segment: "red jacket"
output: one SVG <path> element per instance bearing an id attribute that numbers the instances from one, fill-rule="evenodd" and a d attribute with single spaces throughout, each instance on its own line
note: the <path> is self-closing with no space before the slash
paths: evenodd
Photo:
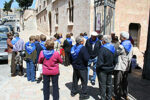
<path id="1" fill-rule="evenodd" d="M 63 61 L 59 53 L 55 51 L 51 58 L 48 60 L 44 57 L 43 51 L 41 51 L 39 56 L 38 63 L 43 64 L 42 68 L 43 66 L 43 75 L 55 75 L 59 74 L 59 63 L 62 63 Z"/>

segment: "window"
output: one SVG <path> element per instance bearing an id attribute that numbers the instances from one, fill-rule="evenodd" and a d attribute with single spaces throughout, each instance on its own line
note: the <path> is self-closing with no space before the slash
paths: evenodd
<path id="1" fill-rule="evenodd" d="M 39 7 L 39 11 L 41 11 L 41 4 Z"/>
<path id="2" fill-rule="evenodd" d="M 73 23 L 74 20 L 73 19 L 74 7 L 74 1 L 73 0 L 69 0 L 68 5 L 69 6 L 68 11 L 69 23 Z"/>
<path id="3" fill-rule="evenodd" d="M 56 21 L 56 26 L 58 23 L 58 14 L 59 16 L 58 11 L 58 7 L 55 11 Z"/>
<path id="4" fill-rule="evenodd" d="M 41 17 L 40 19 L 40 24 L 41 22 Z"/>
<path id="5" fill-rule="evenodd" d="M 45 8 L 46 2 L 45 0 L 43 3 L 43 8 Z"/>

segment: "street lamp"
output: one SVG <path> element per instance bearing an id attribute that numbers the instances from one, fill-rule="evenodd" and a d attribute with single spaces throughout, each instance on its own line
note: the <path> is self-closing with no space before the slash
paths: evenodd
<path id="1" fill-rule="evenodd" d="M 108 33 L 112 31 L 114 31 L 115 11 L 115 4 L 116 0 L 94 0 L 94 4 L 95 16 L 95 31 L 99 31 L 99 33 L 103 33 L 105 36 L 106 32 L 107 30 L 107 34 Z"/>

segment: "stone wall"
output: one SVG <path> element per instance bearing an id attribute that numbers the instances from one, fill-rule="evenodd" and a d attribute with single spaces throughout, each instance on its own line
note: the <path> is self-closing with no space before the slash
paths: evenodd
<path id="1" fill-rule="evenodd" d="M 120 32 L 123 31 L 129 31 L 129 27 L 130 23 L 139 23 L 141 25 L 141 29 L 139 41 L 139 47 L 140 51 L 145 51 L 146 47 L 147 40 L 148 26 L 149 10 L 150 6 L 149 4 L 149 0 L 119 0 L 116 2 L 115 19 L 115 32 L 119 35 Z"/>
<path id="2" fill-rule="evenodd" d="M 94 12 L 93 5 L 94 7 L 92 0 L 87 0 L 89 1 L 83 0 L 74 0 L 74 20 L 73 24 L 70 24 L 68 20 L 68 0 L 56 0 L 56 1 L 52 3 L 52 1 L 46 8 L 46 12 L 42 12 L 38 13 L 37 17 L 37 21 L 38 29 L 39 30 L 45 33 L 50 35 L 49 21 L 49 13 L 51 13 L 52 23 L 52 33 L 51 35 L 56 34 L 54 33 L 59 32 L 63 34 L 64 35 L 71 32 L 74 33 L 75 36 L 79 35 L 81 32 L 85 32 L 90 33 L 92 30 L 93 32 L 93 20 Z M 56 15 L 55 17 L 56 12 L 55 11 L 58 7 L 58 25 L 56 25 Z M 45 16 L 46 14 L 46 19 L 47 19 L 45 23 L 43 21 L 43 16 Z M 40 22 L 40 17 L 42 21 Z"/>

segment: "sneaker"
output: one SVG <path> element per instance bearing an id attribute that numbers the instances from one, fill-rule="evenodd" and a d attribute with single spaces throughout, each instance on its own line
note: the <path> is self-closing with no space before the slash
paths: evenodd
<path id="1" fill-rule="evenodd" d="M 93 80 L 91 80 L 91 84 L 94 85 L 95 85 L 95 81 Z"/>
<path id="2" fill-rule="evenodd" d="M 77 94 L 79 93 L 77 92 L 75 93 L 71 92 L 71 96 L 73 97 Z"/>
<path id="3" fill-rule="evenodd" d="M 78 98 L 83 99 L 89 99 L 89 95 L 85 94 L 84 95 L 80 95 L 80 97 Z"/>

